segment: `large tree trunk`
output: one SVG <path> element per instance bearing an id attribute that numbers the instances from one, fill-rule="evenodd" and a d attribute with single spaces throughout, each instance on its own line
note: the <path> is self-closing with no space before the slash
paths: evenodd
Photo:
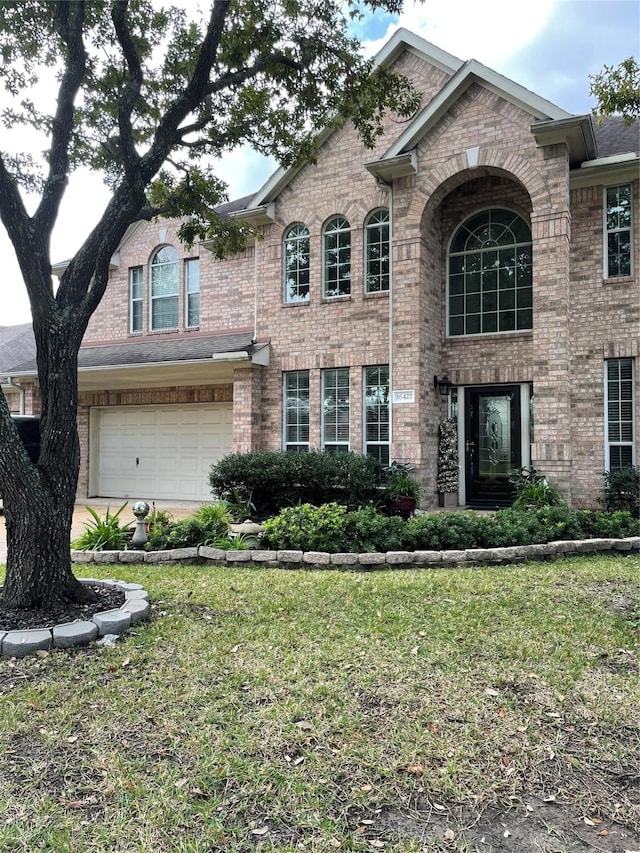
<path id="1" fill-rule="evenodd" d="M 2 602 L 9 607 L 37 608 L 59 601 L 86 601 L 94 595 L 76 580 L 71 571 L 70 537 L 80 458 L 76 417 L 77 409 L 77 353 L 81 331 L 62 321 L 52 311 L 46 324 L 33 323 L 38 351 L 38 369 L 42 402 L 40 458 L 36 467 L 31 463 L 11 424 L 6 403 L 0 412 L 0 442 L 4 439 L 3 454 L 2 489 L 7 531 L 7 570 Z"/>
<path id="2" fill-rule="evenodd" d="M 22 608 L 37 608 L 59 601 L 88 601 L 94 596 L 72 575 L 70 553 L 70 534 L 75 494 L 62 500 L 59 493 L 54 497 L 41 488 L 23 493 L 23 499 L 5 504 L 7 539 L 7 571 L 2 601 L 6 606 Z"/>

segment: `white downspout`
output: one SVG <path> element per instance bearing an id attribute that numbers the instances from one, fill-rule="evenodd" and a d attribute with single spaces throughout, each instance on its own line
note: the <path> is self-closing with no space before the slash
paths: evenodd
<path id="1" fill-rule="evenodd" d="M 16 382 L 14 378 L 9 376 L 7 378 L 9 386 L 16 388 L 19 392 L 20 397 L 19 408 L 19 412 L 20 416 L 25 415 L 25 398 L 26 394 L 25 390 L 23 386 Z"/>
<path id="2" fill-rule="evenodd" d="M 257 341 L 258 306 L 258 244 L 259 242 L 257 234 L 254 238 L 254 318 L 253 341 Z"/>

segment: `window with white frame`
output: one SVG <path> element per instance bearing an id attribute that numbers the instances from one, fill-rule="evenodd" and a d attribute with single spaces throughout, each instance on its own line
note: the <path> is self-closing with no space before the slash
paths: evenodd
<path id="1" fill-rule="evenodd" d="M 349 368 L 339 368 L 322 370 L 322 449 L 326 451 L 348 451 L 350 444 L 350 430 L 349 426 L 350 412 L 350 395 Z"/>
<path id="2" fill-rule="evenodd" d="M 185 302 L 184 314 L 186 327 L 196 327 L 199 325 L 200 295 L 199 259 L 195 258 L 185 260 L 184 267 L 184 280 Z"/>
<path id="3" fill-rule="evenodd" d="M 283 430 L 284 442 L 284 449 L 288 451 L 309 451 L 309 371 L 304 371 L 294 371 L 285 373 L 283 386 L 284 398 L 283 406 L 284 414 L 284 426 Z"/>
<path id="4" fill-rule="evenodd" d="M 309 300 L 310 267 L 310 242 L 308 228 L 302 224 L 297 224 L 290 227 L 287 231 L 284 238 L 284 301 L 290 303 L 305 302 Z"/>
<path id="5" fill-rule="evenodd" d="M 389 211 L 381 208 L 370 215 L 365 226 L 365 292 L 370 293 L 388 291 L 390 278 L 390 238 Z"/>
<path id="6" fill-rule="evenodd" d="M 343 217 L 337 216 L 330 220 L 325 227 L 323 234 L 323 298 L 332 298 L 350 295 L 351 283 L 351 234 L 349 221 Z"/>
<path id="7" fill-rule="evenodd" d="M 605 405 L 606 469 L 611 470 L 635 465 L 634 438 L 634 361 L 630 358 L 606 360 L 605 389 Z"/>
<path id="8" fill-rule="evenodd" d="M 514 212 L 503 209 L 491 209 L 475 214 L 459 227 L 451 242 L 448 261 L 448 330 L 450 336 L 474 335 L 531 330 L 533 323 L 532 298 L 532 249 L 530 228 L 526 221 Z"/>
<path id="9" fill-rule="evenodd" d="M 150 327 L 152 331 L 178 328 L 179 322 L 179 267 L 177 250 L 170 246 L 164 246 L 154 253 L 150 266 Z"/>
<path id="10" fill-rule="evenodd" d="M 131 333 L 137 333 L 142 332 L 143 328 L 143 266 L 129 268 L 129 324 Z"/>
<path id="11" fill-rule="evenodd" d="M 632 275 L 632 218 L 631 185 L 605 187 L 605 278 L 613 278 Z"/>
<path id="12" fill-rule="evenodd" d="M 364 445 L 365 453 L 376 458 L 384 466 L 389 465 L 389 421 L 390 417 L 389 394 L 389 365 L 379 365 L 364 368 L 364 418 L 365 440 Z"/>

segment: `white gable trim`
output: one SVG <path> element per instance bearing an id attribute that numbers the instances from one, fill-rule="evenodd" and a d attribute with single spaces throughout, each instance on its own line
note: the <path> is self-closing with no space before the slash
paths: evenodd
<path id="1" fill-rule="evenodd" d="M 474 82 L 521 108 L 537 119 L 559 119 L 568 118 L 572 115 L 532 92 L 474 60 L 469 60 L 456 73 L 422 111 L 385 154 L 383 159 L 396 157 L 405 151 L 412 150 L 429 130 L 438 123 L 451 107 Z"/>

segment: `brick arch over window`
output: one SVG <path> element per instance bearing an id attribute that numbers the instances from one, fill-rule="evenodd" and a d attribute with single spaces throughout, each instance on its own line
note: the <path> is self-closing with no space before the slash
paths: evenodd
<path id="1" fill-rule="evenodd" d="M 522 185 L 530 197 L 533 210 L 539 212 L 551 210 L 551 199 L 547 185 L 539 170 L 529 161 L 510 152 L 483 146 L 478 153 L 478 164 L 470 167 L 467 152 L 453 156 L 438 167 L 418 176 L 405 221 L 424 224 L 434 213 L 444 198 L 458 186 L 475 178 L 487 175 L 496 175 L 514 180 Z"/>

